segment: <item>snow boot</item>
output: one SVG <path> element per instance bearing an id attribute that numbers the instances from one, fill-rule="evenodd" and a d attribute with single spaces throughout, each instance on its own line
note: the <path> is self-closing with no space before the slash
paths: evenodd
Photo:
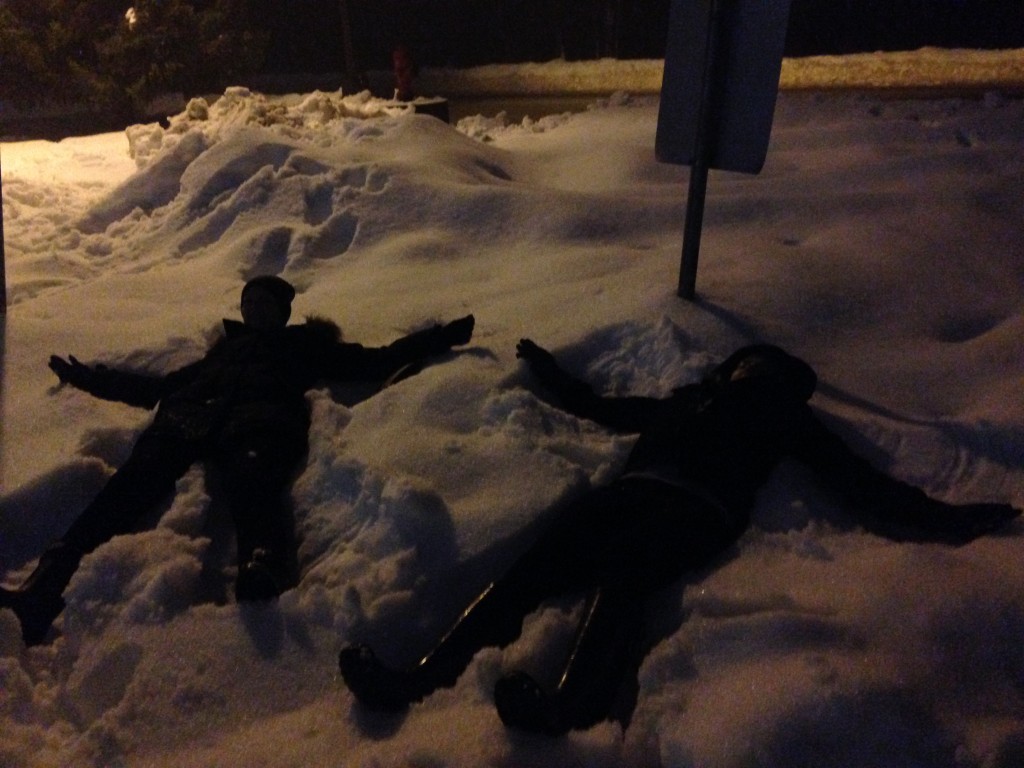
<path id="1" fill-rule="evenodd" d="M 553 695 L 546 693 L 534 679 L 522 672 L 515 672 L 499 679 L 495 685 L 494 692 L 495 705 L 501 720 L 507 726 L 548 736 L 556 736 L 563 735 L 571 729 L 564 719 L 557 693 Z"/>
<path id="2" fill-rule="evenodd" d="M 643 630 L 643 600 L 634 590 L 620 587 L 601 587 L 592 591 L 588 598 L 560 681 L 556 689 L 549 693 L 527 674 L 518 671 L 499 679 L 494 688 L 495 703 L 499 716 L 507 726 L 551 736 L 562 735 L 570 730 L 586 728 L 611 717 L 623 683 L 629 670 L 635 672 L 640 656 L 638 651 Z"/>
<path id="3" fill-rule="evenodd" d="M 273 555 L 267 549 L 256 549 L 249 560 L 240 566 L 236 582 L 236 600 L 241 601 L 257 602 L 275 599 L 281 594 L 285 586 L 284 569 Z"/>
<path id="4" fill-rule="evenodd" d="M 397 712 L 422 699 L 430 690 L 416 679 L 415 673 L 391 669 L 380 662 L 371 648 L 365 645 L 351 645 L 342 649 L 339 655 L 339 669 L 346 685 L 360 703 L 371 709 L 389 712 Z"/>
<path id="5" fill-rule="evenodd" d="M 420 700 L 438 688 L 451 687 L 478 651 L 486 646 L 504 646 L 517 637 L 524 616 L 540 602 L 544 593 L 539 588 L 532 573 L 527 579 L 516 575 L 491 584 L 476 598 L 434 648 L 413 668 L 406 670 L 394 670 L 382 664 L 366 645 L 348 646 L 339 655 L 339 667 L 346 684 L 356 697 L 367 707 L 394 711 Z"/>
<path id="6" fill-rule="evenodd" d="M 84 555 L 78 550 L 60 541 L 48 548 L 41 557 L 35 569 L 19 588 L 12 590 L 0 588 L 0 607 L 13 609 L 21 624 L 23 640 L 28 647 L 44 643 L 53 622 L 65 607 L 62 594 Z"/>

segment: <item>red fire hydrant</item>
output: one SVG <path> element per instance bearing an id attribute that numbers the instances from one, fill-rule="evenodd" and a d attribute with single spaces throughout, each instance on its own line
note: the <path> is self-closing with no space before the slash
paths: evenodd
<path id="1" fill-rule="evenodd" d="M 393 51 L 392 59 L 396 90 L 395 95 L 396 100 L 407 101 L 414 99 L 413 80 L 417 71 L 416 65 L 410 52 L 404 45 L 399 45 Z"/>

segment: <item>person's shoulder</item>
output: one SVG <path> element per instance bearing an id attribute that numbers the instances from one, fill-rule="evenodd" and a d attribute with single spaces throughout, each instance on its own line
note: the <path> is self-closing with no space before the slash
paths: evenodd
<path id="1" fill-rule="evenodd" d="M 290 334 L 303 339 L 311 343 L 320 344 L 332 344 L 342 341 L 342 335 L 340 327 L 333 320 L 317 316 L 309 316 L 304 323 L 288 326 L 286 330 Z"/>
<path id="2" fill-rule="evenodd" d="M 671 394 L 667 400 L 677 404 L 698 404 L 705 396 L 705 391 L 700 383 L 688 383 L 672 389 Z"/>

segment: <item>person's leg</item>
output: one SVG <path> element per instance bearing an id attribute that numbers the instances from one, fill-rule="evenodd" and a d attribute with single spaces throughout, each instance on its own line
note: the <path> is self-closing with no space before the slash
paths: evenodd
<path id="1" fill-rule="evenodd" d="M 500 579 L 488 585 L 470 604 L 432 650 L 411 669 L 395 670 L 381 663 L 370 648 L 364 645 L 349 645 L 339 653 L 339 668 L 347 686 L 361 703 L 374 709 L 398 710 L 440 688 L 452 686 L 478 651 L 487 646 L 506 646 L 518 637 L 523 618 L 547 598 L 560 591 L 553 589 L 543 568 L 528 568 L 516 565 Z"/>
<path id="2" fill-rule="evenodd" d="M 588 518 L 588 512 L 615 502 L 615 496 L 606 489 L 599 489 L 584 496 L 561 513 L 558 520 L 498 579 L 487 586 L 466 608 L 434 648 L 414 668 L 397 670 L 384 665 L 366 645 L 354 645 L 344 648 L 339 655 L 339 668 L 347 686 L 364 705 L 377 709 L 396 710 L 421 699 L 436 689 L 452 686 L 477 652 L 487 646 L 506 646 L 518 637 L 523 618 L 549 597 L 588 587 L 592 584 L 587 574 L 578 571 L 573 542 L 584 537 L 584 532 L 576 529 Z"/>
<path id="3" fill-rule="evenodd" d="M 548 690 L 525 673 L 515 672 L 500 679 L 495 687 L 495 703 L 502 720 L 509 726 L 552 735 L 590 726 L 611 716 L 627 682 L 634 680 L 642 660 L 645 631 L 644 613 L 648 594 L 686 574 L 709 565 L 736 541 L 740 529 L 725 509 L 679 487 L 648 481 L 628 480 L 613 484 L 606 495 L 606 504 L 588 509 L 576 526 L 580 534 L 575 540 L 577 569 L 598 584 L 590 592 L 560 681 Z M 619 715 L 628 719 L 628 711 Z"/>
<path id="4" fill-rule="evenodd" d="M 287 490 L 300 463 L 307 451 L 307 424 L 283 419 L 257 420 L 227 429 L 219 440 L 213 456 L 236 530 L 238 573 L 235 597 L 240 600 L 262 600 L 271 599 L 295 584 L 296 578 L 294 519 L 287 498 Z"/>
<path id="5" fill-rule="evenodd" d="M 623 585 L 607 585 L 593 590 L 588 597 L 560 681 L 552 693 L 547 692 L 527 673 L 515 672 L 500 678 L 494 688 L 495 706 L 505 725 L 550 735 L 559 735 L 572 729 L 588 727 L 609 716 L 621 691 L 628 671 L 635 674 L 641 660 L 640 647 L 644 632 L 644 596 Z"/>
<path id="6" fill-rule="evenodd" d="M 115 536 L 131 532 L 141 516 L 154 509 L 159 502 L 173 494 L 176 482 L 201 455 L 201 446 L 194 442 L 143 432 L 125 463 L 112 475 L 103 488 L 62 537 L 61 542 L 86 554 Z"/>
<path id="7" fill-rule="evenodd" d="M 12 608 L 19 617 L 25 642 L 30 646 L 43 641 L 54 619 L 64 608 L 62 593 L 84 556 L 114 536 L 130 532 L 140 517 L 173 492 L 176 481 L 196 459 L 198 451 L 195 445 L 184 441 L 152 435 L 144 432 L 124 465 L 113 474 L 100 492 L 72 524 L 62 538 L 49 547 L 28 579 L 16 590 L 0 589 L 0 606 Z"/>
<path id="8" fill-rule="evenodd" d="M 600 584 L 621 584 L 629 594 L 641 595 L 691 569 L 701 567 L 736 540 L 735 525 L 723 511 L 691 498 L 677 488 L 658 483 L 629 481 L 593 490 L 562 511 L 553 523 L 501 578 L 490 585 L 472 602 L 438 644 L 411 670 L 394 670 L 384 666 L 366 646 L 349 646 L 338 656 L 342 675 L 354 695 L 367 706 L 395 710 L 426 696 L 436 688 L 451 686 L 481 648 L 507 645 L 518 636 L 523 618 L 545 599 L 559 595 L 592 590 Z M 601 611 L 580 641 L 587 649 L 605 642 L 605 615 L 612 615 L 612 604 L 626 608 L 618 598 L 603 600 Z M 592 657 L 588 649 L 579 659 Z"/>

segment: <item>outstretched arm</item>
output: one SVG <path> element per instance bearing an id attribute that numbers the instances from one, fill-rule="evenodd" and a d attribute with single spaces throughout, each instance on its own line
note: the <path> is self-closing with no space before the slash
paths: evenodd
<path id="1" fill-rule="evenodd" d="M 819 476 L 860 508 L 862 525 L 868 530 L 891 539 L 903 541 L 933 541 L 956 545 L 963 544 L 1000 528 L 1022 513 L 1008 504 L 984 503 L 953 505 L 930 498 L 921 489 L 893 478 L 872 466 L 868 461 L 857 455 L 837 436 L 831 432 L 809 412 L 795 451 L 797 458 L 813 469 Z"/>
<path id="2" fill-rule="evenodd" d="M 101 364 L 93 366 L 85 365 L 70 355 L 67 360 L 53 354 L 49 361 L 49 366 L 64 384 L 69 384 L 99 398 L 125 403 L 136 407 L 153 408 L 162 396 L 163 377 L 111 369 Z"/>
<path id="3" fill-rule="evenodd" d="M 517 357 L 524 360 L 541 383 L 555 395 L 561 407 L 573 415 L 592 420 L 620 432 L 640 432 L 653 420 L 657 418 L 665 401 L 653 398 L 637 397 L 608 398 L 597 395 L 589 384 L 573 377 L 559 367 L 553 355 L 529 339 L 522 339 L 517 346 Z"/>
<path id="4" fill-rule="evenodd" d="M 332 359 L 326 362 L 325 377 L 341 381 L 388 381 L 409 367 L 423 365 L 429 358 L 448 352 L 452 347 L 466 344 L 471 340 L 475 322 L 474 315 L 468 315 L 443 325 L 438 324 L 403 337 L 384 347 L 364 347 L 358 344 L 339 344 Z"/>

